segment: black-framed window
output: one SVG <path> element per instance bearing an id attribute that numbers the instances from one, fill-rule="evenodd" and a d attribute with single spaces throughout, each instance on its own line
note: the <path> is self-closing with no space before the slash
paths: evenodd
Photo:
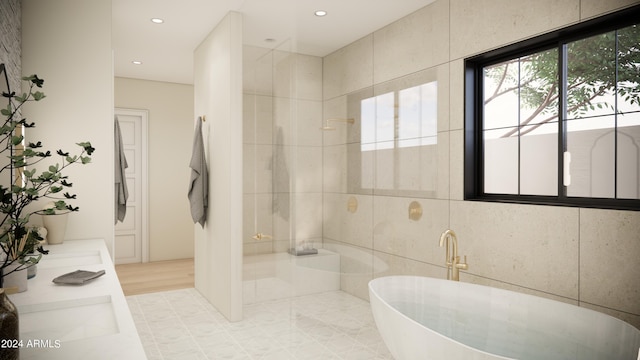
<path id="1" fill-rule="evenodd" d="M 465 60 L 465 199 L 623 209 L 640 210 L 640 19 L 640 5 L 483 54 Z"/>

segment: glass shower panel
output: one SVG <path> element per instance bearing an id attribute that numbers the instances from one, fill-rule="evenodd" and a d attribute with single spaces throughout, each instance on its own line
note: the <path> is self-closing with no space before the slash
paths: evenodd
<path id="1" fill-rule="evenodd" d="M 272 166 L 273 176 L 273 214 L 275 243 L 274 252 L 280 252 L 284 253 L 295 244 L 296 215 L 296 202 L 295 155 L 297 140 L 296 105 L 294 94 L 295 86 L 295 57 L 290 50 L 292 41 L 288 40 L 272 51 L 273 63 L 272 73 L 273 83 L 273 125 L 274 141 Z"/>
<path id="2" fill-rule="evenodd" d="M 300 82 L 299 73 L 321 73 L 321 61 L 292 52 L 293 42 L 289 39 L 274 49 L 245 48 L 245 149 L 245 190 L 244 297 L 245 304 L 291 297 L 313 291 L 308 287 L 307 266 L 310 258 L 295 256 L 289 253 L 320 247 L 322 242 L 322 152 L 320 128 L 322 120 L 321 82 L 317 82 L 318 90 L 310 93 L 319 94 L 317 99 L 309 99 L 311 82 Z"/>
<path id="3" fill-rule="evenodd" d="M 273 252 L 272 236 L 273 232 L 273 204 L 272 193 L 273 173 L 271 165 L 273 159 L 272 76 L 272 53 L 268 50 L 255 47 L 245 46 L 243 50 L 244 59 L 243 120 L 244 173 L 243 186 L 244 191 L 243 268 L 243 300 L 245 304 L 257 302 L 262 295 L 261 285 L 269 274 L 269 269 L 262 260 L 266 255 Z"/>

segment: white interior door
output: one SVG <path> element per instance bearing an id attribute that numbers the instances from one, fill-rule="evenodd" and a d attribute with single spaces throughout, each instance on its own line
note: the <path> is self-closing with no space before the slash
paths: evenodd
<path id="1" fill-rule="evenodd" d="M 147 195 L 148 191 L 147 180 L 147 135 L 148 112 L 144 110 L 139 110 L 116 108 L 115 113 L 119 120 L 124 151 L 128 166 L 125 173 L 129 196 L 127 202 L 127 207 L 125 219 L 115 225 L 115 264 L 148 262 L 148 235 L 147 226 L 148 222 L 147 207 Z"/>

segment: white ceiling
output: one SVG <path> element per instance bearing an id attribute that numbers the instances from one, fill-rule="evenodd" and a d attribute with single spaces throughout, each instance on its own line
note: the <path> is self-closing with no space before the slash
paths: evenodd
<path id="1" fill-rule="evenodd" d="M 245 44 L 270 48 L 286 43 L 287 47 L 299 53 L 318 56 L 324 56 L 429 4 L 435 0 L 179 0 L 112 0 L 113 14 L 112 26 L 115 76 L 189 84 L 193 84 L 193 51 L 229 11 L 236 11 L 243 14 L 243 35 Z M 316 17 L 313 11 L 322 9 L 328 12 L 326 17 Z M 155 16 L 166 21 L 158 26 L 149 20 Z M 143 61 L 142 65 L 131 64 L 133 60 Z M 264 42 L 268 38 L 276 40 L 272 42 Z"/>

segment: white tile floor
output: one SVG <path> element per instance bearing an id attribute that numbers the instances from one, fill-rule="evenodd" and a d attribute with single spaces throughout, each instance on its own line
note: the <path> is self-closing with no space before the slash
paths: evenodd
<path id="1" fill-rule="evenodd" d="M 341 291 L 337 291 L 246 305 L 244 309 L 244 321 L 230 323 L 194 289 L 179 290 L 126 297 L 146 352 L 149 359 L 323 359 L 392 359 L 377 330 L 370 309 L 369 303 Z"/>

